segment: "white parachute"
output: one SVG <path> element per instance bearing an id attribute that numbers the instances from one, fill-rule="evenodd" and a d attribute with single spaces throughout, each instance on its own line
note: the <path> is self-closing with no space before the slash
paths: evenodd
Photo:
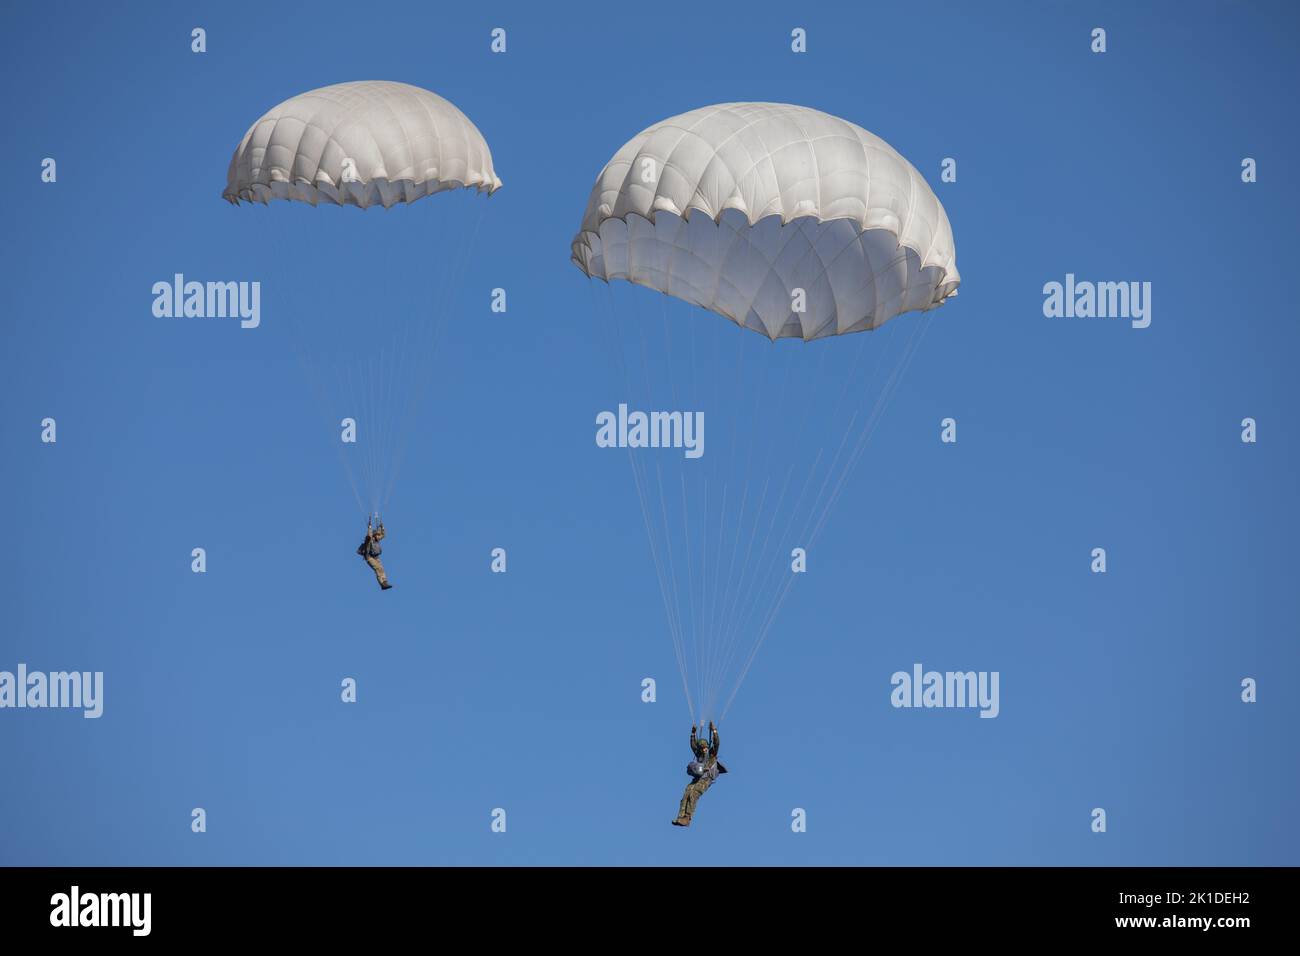
<path id="1" fill-rule="evenodd" d="M 781 104 L 739 103 L 700 108 L 651 126 L 624 145 L 598 176 L 573 245 L 573 261 L 591 277 L 626 279 L 709 309 L 772 338 L 796 336 L 805 340 L 875 328 L 902 312 L 933 308 L 955 293 L 959 283 L 952 232 L 942 205 L 915 168 L 879 137 L 849 122 L 812 109 Z M 804 291 L 804 311 L 791 308 L 796 288 Z"/>
<path id="2" fill-rule="evenodd" d="M 294 96 L 271 109 L 251 125 L 231 158 L 224 198 L 236 205 L 240 200 L 266 202 L 273 198 L 366 207 L 377 203 L 387 207 L 449 189 L 470 187 L 491 193 L 503 185 L 493 170 L 491 153 L 479 130 L 456 106 L 431 91 L 402 83 L 386 81 L 358 81 L 332 85 Z"/>
<path id="3" fill-rule="evenodd" d="M 621 377 L 619 445 L 626 447 L 692 722 L 724 717 L 796 578 L 799 559 L 819 536 L 929 325 L 924 319 L 859 337 L 847 333 L 880 329 L 903 312 L 932 310 L 956 294 L 959 282 L 952 231 L 941 203 L 914 167 L 879 137 L 849 122 L 806 107 L 733 102 L 699 109 L 656 123 L 627 142 L 598 174 L 571 249 L 573 261 L 587 276 L 605 280 L 611 315 L 605 320 Z M 669 425 L 696 415 L 709 450 L 694 458 L 673 450 Z M 661 291 L 662 330 L 655 328 L 644 292 L 618 293 L 613 278 Z M 743 335 L 693 309 L 670 309 L 673 298 L 712 311 L 765 338 Z M 650 440 L 639 443 L 625 407 L 648 412 Z"/>

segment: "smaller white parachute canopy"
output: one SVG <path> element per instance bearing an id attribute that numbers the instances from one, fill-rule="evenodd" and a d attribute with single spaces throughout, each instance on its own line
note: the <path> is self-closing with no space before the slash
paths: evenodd
<path id="1" fill-rule="evenodd" d="M 224 198 L 236 205 L 240 200 L 266 203 L 273 198 L 365 207 L 378 203 L 386 207 L 450 189 L 472 187 L 490 194 L 503 185 L 494 172 L 490 150 L 478 129 L 456 106 L 431 91 L 403 83 L 384 81 L 360 81 L 332 85 L 301 94 L 275 106 L 250 127 L 231 158 Z"/>
<path id="2" fill-rule="evenodd" d="M 902 312 L 934 308 L 955 293 L 960 282 L 951 228 L 942 205 L 916 169 L 878 136 L 842 119 L 805 107 L 765 103 L 731 103 L 702 108 L 664 120 L 637 135 L 617 152 L 597 178 L 572 247 L 572 261 L 590 277 L 628 280 L 699 305 L 771 338 L 798 337 L 806 340 L 875 328 Z"/>

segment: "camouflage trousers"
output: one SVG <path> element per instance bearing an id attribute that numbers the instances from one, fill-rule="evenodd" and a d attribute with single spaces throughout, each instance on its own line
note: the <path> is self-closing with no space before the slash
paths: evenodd
<path id="1" fill-rule="evenodd" d="M 379 558 L 363 555 L 364 559 L 367 564 L 374 572 L 381 589 L 389 584 L 383 567 L 382 562 Z"/>
<path id="2" fill-rule="evenodd" d="M 709 789 L 713 781 L 707 777 L 702 777 L 693 781 L 685 787 L 679 810 L 679 818 L 691 820 L 700 796 Z"/>

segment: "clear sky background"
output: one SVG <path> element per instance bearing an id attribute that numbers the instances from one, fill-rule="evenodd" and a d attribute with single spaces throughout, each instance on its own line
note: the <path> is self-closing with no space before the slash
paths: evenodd
<path id="1" fill-rule="evenodd" d="M 3 15 L 5 237 L 0 486 L 9 505 L 11 546 L 0 553 L 0 669 L 105 671 L 105 713 L 0 710 L 0 864 L 1297 864 L 1296 793 L 1297 322 L 1290 288 L 1296 249 L 1295 6 L 1288 3 L 663 3 L 650 5 L 353 5 L 7 3 Z M 942 310 L 725 722 L 723 756 L 732 770 L 704 799 L 690 831 L 668 827 L 686 778 L 688 720 L 627 459 L 593 444 L 594 415 L 621 400 L 569 243 L 599 168 L 635 132 L 676 112 L 733 99 L 794 102 L 844 117 L 882 136 L 929 178 L 953 222 L 963 287 Z M 398 586 L 382 596 L 355 554 L 359 513 L 292 349 L 291 320 L 337 333 L 428 309 L 430 260 L 456 244 L 440 208 L 471 208 L 471 197 L 440 196 L 396 209 L 234 208 L 220 199 L 230 154 L 253 119 L 294 93 L 350 79 L 396 79 L 432 89 L 456 103 L 484 132 L 506 188 L 489 200 L 391 507 L 385 559 Z M 889 676 L 912 665 L 1001 672 L 1001 715 L 892 709 Z M 263 326 L 152 317 L 150 286 L 179 272 L 200 280 L 260 280 Z M 1065 277 L 1153 282 L 1153 324 L 1043 318 L 1042 285 Z M 959 420 L 958 445 L 938 442 L 943 417 Z M 508 549 L 508 574 L 489 573 L 491 548 Z M 1089 573 L 1091 548 L 1108 550 L 1109 573 Z M 359 680 L 359 703 L 339 703 L 344 676 Z M 791 28 L 808 29 L 808 54 L 790 53 Z M 491 28 L 508 30 L 508 53 L 489 53 Z M 508 289 L 508 313 L 489 312 L 491 288 Z M 1240 182 L 1242 157 L 1259 161 L 1259 183 Z M 1259 680 L 1259 703 L 1239 702 L 1245 676 Z M 1239 441 L 1244 416 L 1259 421 L 1258 444 Z M 640 702 L 644 676 L 659 679 L 659 702 Z M 39 442 L 44 417 L 58 419 L 58 444 Z M 191 808 L 207 809 L 208 833 L 190 833 Z M 1108 833 L 1090 833 L 1091 808 L 1107 809 Z M 207 29 L 208 53 L 190 53 L 192 27 Z M 958 182 L 938 182 L 943 158 L 958 160 Z M 1095 26 L 1107 28 L 1109 52 L 1089 52 Z M 193 547 L 207 549 L 208 573 L 190 573 Z M 492 808 L 507 809 L 508 832 L 489 832 Z M 58 183 L 39 181 L 45 156 L 58 159 Z M 808 811 L 808 833 L 790 832 L 792 808 Z"/>

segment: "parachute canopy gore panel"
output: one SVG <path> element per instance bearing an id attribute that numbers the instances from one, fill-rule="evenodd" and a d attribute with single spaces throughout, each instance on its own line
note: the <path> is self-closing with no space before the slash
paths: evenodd
<path id="1" fill-rule="evenodd" d="M 812 109 L 781 104 L 741 103 L 706 107 L 665 120 L 645 130 L 622 147 L 597 178 L 572 247 L 572 261 L 590 277 L 627 280 L 691 302 L 772 338 L 797 337 L 808 340 L 876 328 L 900 313 L 934 308 L 956 293 L 960 283 L 951 228 L 942 205 L 916 169 L 879 137 L 849 122 Z M 802 290 L 802 309 L 796 307 L 797 290 Z"/>
<path id="2" fill-rule="evenodd" d="M 503 185 L 494 170 L 490 150 L 478 129 L 457 107 L 433 92 L 403 83 L 384 81 L 361 81 L 332 85 L 295 96 L 270 110 L 250 127 L 232 156 L 223 197 L 233 204 L 281 199 L 362 207 L 406 203 L 450 189 L 471 188 L 491 194 Z"/>

